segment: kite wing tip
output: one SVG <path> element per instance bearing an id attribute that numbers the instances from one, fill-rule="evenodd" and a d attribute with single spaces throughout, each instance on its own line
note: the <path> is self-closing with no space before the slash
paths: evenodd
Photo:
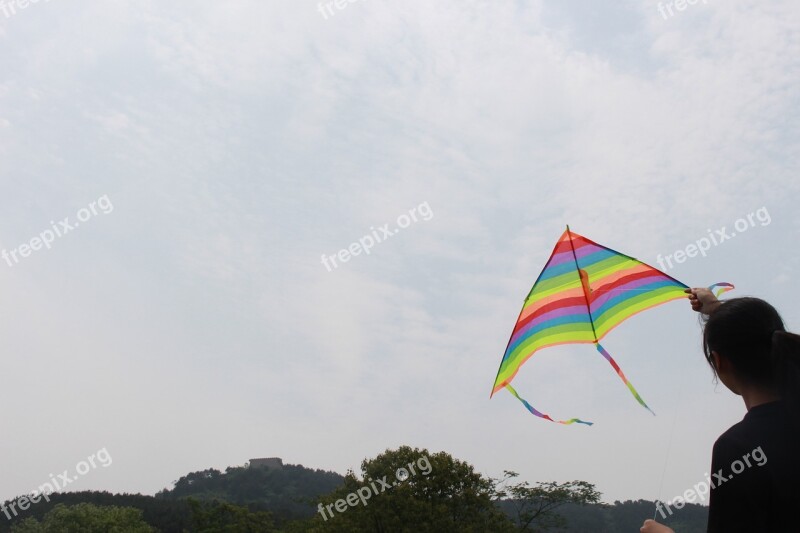
<path id="1" fill-rule="evenodd" d="M 493 396 L 499 389 L 500 388 L 496 386 L 496 383 L 495 386 L 494 385 L 490 394 L 490 398 L 491 400 Z"/>

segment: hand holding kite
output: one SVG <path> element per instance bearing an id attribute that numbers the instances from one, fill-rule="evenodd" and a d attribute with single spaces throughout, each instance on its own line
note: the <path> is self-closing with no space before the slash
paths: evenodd
<path id="1" fill-rule="evenodd" d="M 684 291 L 689 294 L 689 299 L 693 310 L 706 315 L 713 313 L 719 306 L 721 302 L 716 298 L 720 295 L 734 288 L 731 284 L 724 283 L 720 283 L 708 288 L 689 288 Z M 715 294 L 713 288 L 719 287 Z"/>

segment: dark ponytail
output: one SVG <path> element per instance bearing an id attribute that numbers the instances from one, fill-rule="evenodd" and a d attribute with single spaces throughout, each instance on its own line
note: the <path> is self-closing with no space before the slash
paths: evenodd
<path id="1" fill-rule="evenodd" d="M 704 354 L 716 375 L 717 370 L 714 365 L 712 351 L 727 359 L 731 364 L 738 379 L 748 384 L 771 389 L 780 396 L 790 410 L 793 419 L 800 422 L 800 336 L 786 331 L 782 320 L 777 310 L 764 300 L 750 297 L 742 297 L 724 301 L 708 319 L 703 332 Z"/>
<path id="2" fill-rule="evenodd" d="M 800 419 L 800 335 L 777 330 L 772 335 L 772 359 L 773 373 L 777 390 L 795 420 Z"/>

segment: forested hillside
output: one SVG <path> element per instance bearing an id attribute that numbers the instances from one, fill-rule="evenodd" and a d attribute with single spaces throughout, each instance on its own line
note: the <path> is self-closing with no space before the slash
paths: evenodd
<path id="1" fill-rule="evenodd" d="M 500 481 L 480 475 L 469 465 L 443 452 L 432 454 L 426 451 L 403 447 L 363 461 L 361 477 L 351 472 L 345 475 L 288 464 L 280 468 L 229 467 L 224 471 L 209 469 L 188 474 L 154 496 L 100 492 L 57 493 L 10 520 L 0 515 L 0 533 L 43 533 L 53 531 L 102 532 L 125 519 L 125 530 L 173 533 L 253 532 L 300 533 L 400 531 L 413 526 L 414 531 L 437 533 L 528 531 L 571 533 L 604 533 L 637 532 L 645 518 L 653 517 L 654 502 L 642 500 L 601 504 L 593 485 L 584 482 L 527 484 L 516 482 L 499 491 Z M 318 512 L 321 504 L 333 505 L 385 475 L 391 481 L 397 468 L 414 461 L 414 457 L 425 457 L 429 469 L 406 478 L 362 504 L 348 505 L 345 512 L 336 512 L 324 517 Z M 664 521 L 679 533 L 700 533 L 706 531 L 707 507 L 689 504 Z M 515 481 L 514 477 L 506 477 L 505 482 Z"/>

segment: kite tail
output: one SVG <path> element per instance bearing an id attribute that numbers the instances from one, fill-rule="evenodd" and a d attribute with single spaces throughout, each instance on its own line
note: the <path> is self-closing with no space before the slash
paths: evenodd
<path id="1" fill-rule="evenodd" d="M 712 291 L 717 298 L 723 294 L 735 288 L 733 284 L 725 282 L 721 282 L 719 283 L 715 283 L 707 288 Z"/>
<path id="2" fill-rule="evenodd" d="M 554 422 L 561 424 L 568 425 L 575 423 L 591 426 L 594 423 L 580 420 L 581 419 L 574 418 L 564 421 L 557 421 L 552 419 L 549 415 L 541 413 L 533 407 L 524 399 L 520 397 L 516 391 L 510 384 L 506 384 L 505 386 L 513 396 L 514 396 L 535 416 Z"/>
<path id="3" fill-rule="evenodd" d="M 595 344 L 597 349 L 613 367 L 619 376 L 629 389 L 638 402 L 655 416 L 655 414 L 647 405 L 638 393 L 634 387 L 628 380 L 618 365 L 607 351 L 597 342 Z"/>

